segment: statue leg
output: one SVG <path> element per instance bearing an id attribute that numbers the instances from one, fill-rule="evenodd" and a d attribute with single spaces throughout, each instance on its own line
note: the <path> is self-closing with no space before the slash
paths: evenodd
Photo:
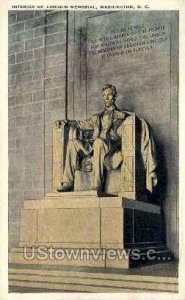
<path id="1" fill-rule="evenodd" d="M 92 183 L 93 189 L 101 189 L 103 181 L 104 164 L 104 160 L 105 156 L 108 152 L 108 146 L 104 140 L 100 138 L 98 138 L 94 141 L 93 148 L 94 152 L 93 157 L 93 166 Z"/>

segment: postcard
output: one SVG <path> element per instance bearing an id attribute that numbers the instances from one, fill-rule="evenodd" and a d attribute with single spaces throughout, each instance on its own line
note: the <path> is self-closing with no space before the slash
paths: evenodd
<path id="1" fill-rule="evenodd" d="M 149 1 L 113 2 L 97 1 L 90 2 L 13 1 L 1 5 L 1 32 L 2 52 L 1 63 L 2 101 L 2 124 L 1 128 L 2 152 L 1 158 L 2 172 L 2 245 L 1 249 L 2 265 L 2 299 L 26 299 L 30 297 L 62 299 L 145 299 L 183 299 L 183 248 L 183 211 L 184 207 L 183 194 L 184 163 L 183 152 L 183 127 L 184 31 L 184 1 L 154 2 Z"/>

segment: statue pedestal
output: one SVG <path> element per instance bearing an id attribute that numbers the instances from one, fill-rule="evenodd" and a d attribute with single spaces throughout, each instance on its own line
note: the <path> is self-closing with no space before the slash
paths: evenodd
<path id="1" fill-rule="evenodd" d="M 10 263 L 40 263 L 78 265 L 105 267 L 129 268 L 129 256 L 120 254 L 123 257 L 110 258 L 115 255 L 115 251 L 122 251 L 129 248 L 132 249 L 149 245 L 161 245 L 162 241 L 162 225 L 160 207 L 155 205 L 134 200 L 128 200 L 121 197 L 99 197 L 96 191 L 86 191 L 82 192 L 56 193 L 51 193 L 46 196 L 44 200 L 28 200 L 24 202 L 23 208 L 21 213 L 20 236 L 19 248 L 13 249 L 10 254 Z M 72 249 L 87 249 L 90 258 L 84 260 L 79 257 L 70 259 L 65 258 L 61 259 L 54 258 L 26 260 L 23 256 L 23 247 L 30 247 L 34 245 L 36 250 L 40 246 L 47 248 L 52 247 L 64 251 Z M 96 254 L 99 255 L 97 259 Z"/>

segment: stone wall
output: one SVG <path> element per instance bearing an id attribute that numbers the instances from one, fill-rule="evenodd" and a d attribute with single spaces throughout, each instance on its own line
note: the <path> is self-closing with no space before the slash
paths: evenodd
<path id="1" fill-rule="evenodd" d="M 9 242 L 10 247 L 17 245 L 19 238 L 19 230 L 20 210 L 24 199 L 41 199 L 47 191 L 51 191 L 52 185 L 52 125 L 53 121 L 64 117 L 65 111 L 65 68 L 66 46 L 66 12 L 22 11 L 10 11 L 9 14 L 9 112 Z"/>

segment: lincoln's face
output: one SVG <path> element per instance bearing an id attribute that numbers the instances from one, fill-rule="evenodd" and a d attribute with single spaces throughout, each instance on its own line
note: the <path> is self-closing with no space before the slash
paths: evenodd
<path id="1" fill-rule="evenodd" d="M 115 98 L 112 92 L 112 89 L 110 88 L 105 89 L 102 93 L 102 97 L 105 107 L 107 108 L 111 107 L 114 103 L 115 102 Z"/>

